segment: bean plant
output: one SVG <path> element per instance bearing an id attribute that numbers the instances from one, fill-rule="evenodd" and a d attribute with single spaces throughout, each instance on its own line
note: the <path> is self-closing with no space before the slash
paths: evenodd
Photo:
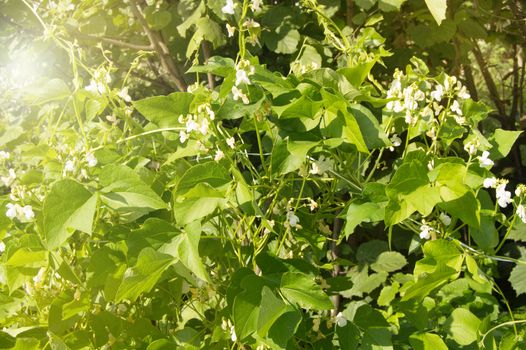
<path id="1" fill-rule="evenodd" d="M 151 53 L 141 50 L 123 75 L 103 47 L 104 63 L 94 66 L 75 41 L 68 41 L 50 19 L 29 7 L 50 42 L 67 57 L 72 80 L 51 79 L 31 92 L 13 89 L 0 110 L 0 253 L 0 348 L 19 349 L 524 349 L 524 308 L 511 303 L 501 281 L 502 267 L 512 269 L 509 282 L 517 294 L 526 293 L 526 249 L 508 241 L 526 242 L 526 186 L 509 182 L 504 175 L 491 173 L 494 164 L 507 156 L 521 131 L 480 128 L 492 108 L 472 99 L 460 79 L 443 72 L 435 75 L 418 56 L 387 79 L 379 78 L 383 60 L 390 55 L 381 36 L 370 25 L 347 33 L 316 0 L 298 2 L 300 14 L 308 17 L 321 36 L 318 47 L 305 42 L 285 73 L 273 70 L 252 52 L 266 29 L 257 20 L 271 5 L 258 0 L 226 0 L 215 6 L 226 20 L 218 26 L 237 46 L 236 53 L 194 61 L 188 71 L 196 80 L 186 90 L 139 99 L 133 73 Z M 204 37 L 197 35 L 187 48 L 193 55 Z M 321 60 L 321 49 L 332 53 L 332 61 Z M 218 83 L 213 87 L 201 78 L 208 76 Z"/>

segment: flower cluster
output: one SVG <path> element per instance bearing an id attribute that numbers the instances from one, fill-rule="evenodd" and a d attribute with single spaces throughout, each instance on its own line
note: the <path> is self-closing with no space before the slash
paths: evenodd
<path id="1" fill-rule="evenodd" d="M 246 85 L 250 85 L 251 83 L 249 76 L 254 74 L 255 70 L 254 66 L 251 65 L 249 61 L 244 60 L 240 60 L 236 66 L 236 71 L 235 84 L 232 88 L 231 91 L 233 95 L 233 99 L 237 101 L 237 100 L 241 99 L 244 104 L 249 104 L 250 102 L 249 98 L 243 91 L 240 86 Z"/>
<path id="2" fill-rule="evenodd" d="M 29 222 L 33 220 L 35 216 L 32 206 L 30 205 L 21 206 L 20 204 L 16 203 L 8 203 L 6 206 L 6 210 L 5 214 L 8 218 L 12 219 L 17 218 L 21 222 Z"/>
<path id="3" fill-rule="evenodd" d="M 198 106 L 197 110 L 197 114 L 189 114 L 185 116 L 179 115 L 178 122 L 183 125 L 185 129 L 179 132 L 179 141 L 183 144 L 188 140 L 193 133 L 199 133 L 204 136 L 208 134 L 209 129 L 211 121 L 215 120 L 215 113 L 212 109 L 211 104 L 205 103 Z"/>
<path id="4" fill-rule="evenodd" d="M 94 94 L 102 95 L 108 91 L 108 84 L 110 84 L 112 80 L 110 73 L 108 70 L 102 68 L 94 71 L 93 77 L 90 81 L 90 84 L 85 87 L 85 90 Z"/>

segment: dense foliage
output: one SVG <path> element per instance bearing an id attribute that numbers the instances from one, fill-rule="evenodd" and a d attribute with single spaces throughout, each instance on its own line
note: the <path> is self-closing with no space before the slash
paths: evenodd
<path id="1" fill-rule="evenodd" d="M 0 181 L 0 348 L 11 349 L 402 349 L 518 349 L 526 347 L 526 310 L 517 297 L 526 293 L 526 185 L 521 184 L 520 118 L 524 107 L 524 17 L 521 2 L 420 0 L 300 1 L 221 0 L 191 1 L 56 1 L 0 0 L 1 40 L 6 48 L 0 55 Z M 513 68 L 510 76 L 498 82 L 486 64 L 510 46 L 514 54 L 497 69 Z M 475 57 L 479 68 L 471 67 L 470 57 Z"/>

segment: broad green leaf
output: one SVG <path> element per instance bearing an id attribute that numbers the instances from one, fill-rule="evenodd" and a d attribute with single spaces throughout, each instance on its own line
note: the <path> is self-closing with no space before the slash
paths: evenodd
<path id="1" fill-rule="evenodd" d="M 285 350 L 290 347 L 286 346 L 289 342 L 289 341 L 296 333 L 301 322 L 302 318 L 302 314 L 297 310 L 290 310 L 281 315 L 271 327 L 267 334 L 266 339 L 262 341 L 273 349 Z"/>
<path id="2" fill-rule="evenodd" d="M 137 259 L 137 262 L 134 267 L 128 269 L 125 274 L 125 277 L 118 289 L 115 297 L 116 303 L 125 299 L 133 302 L 138 298 L 140 294 L 148 292 L 153 288 L 165 270 L 174 262 L 174 258 L 169 255 L 160 253 L 151 248 L 146 248 L 141 251 Z"/>
<path id="3" fill-rule="evenodd" d="M 84 186 L 73 180 L 62 180 L 55 183 L 46 198 L 43 207 L 43 220 L 44 234 L 48 249 L 54 249 L 58 247 L 68 239 L 73 233 L 75 229 L 86 233 L 91 234 L 93 222 L 93 218 L 97 203 L 97 196 L 88 191 Z"/>
<path id="4" fill-rule="evenodd" d="M 383 327 L 370 327 L 365 330 L 362 341 L 362 350 L 391 350 L 393 349 L 391 337 L 391 332 L 389 328 Z"/>
<path id="5" fill-rule="evenodd" d="M 318 142 L 306 141 L 291 141 L 287 139 L 283 142 L 277 143 L 272 150 L 272 172 L 276 174 L 286 174 L 298 170 L 306 161 L 308 152 L 318 144 Z"/>
<path id="6" fill-rule="evenodd" d="M 482 215 L 480 217 L 480 228 L 472 227 L 470 229 L 470 235 L 482 251 L 491 252 L 495 248 L 499 242 L 499 237 L 498 232 L 495 226 L 495 221 L 492 216 Z"/>
<path id="7" fill-rule="evenodd" d="M 448 212 L 451 216 L 456 217 L 460 219 L 468 225 L 472 227 L 476 228 L 480 227 L 480 204 L 479 202 L 471 190 L 466 192 L 463 196 L 451 201 L 440 203 L 438 206 Z"/>
<path id="8" fill-rule="evenodd" d="M 377 258 L 381 253 L 390 250 L 386 241 L 376 240 L 371 240 L 364 243 L 359 246 L 356 254 L 356 258 L 359 264 L 370 264 L 375 262 Z"/>
<path id="9" fill-rule="evenodd" d="M 194 98 L 194 94 L 183 92 L 176 92 L 166 96 L 158 96 L 146 98 L 133 103 L 135 108 L 149 121 L 162 128 L 182 126 L 178 122 L 178 117 L 181 115 L 187 115 L 191 104 Z"/>
<path id="10" fill-rule="evenodd" d="M 383 12 L 399 11 L 401 6 L 406 0 L 378 0 L 378 2 L 380 10 L 385 11 Z"/>
<path id="11" fill-rule="evenodd" d="M 48 252 L 43 250 L 34 250 L 26 247 L 22 247 L 17 250 L 9 257 L 5 263 L 6 266 L 19 267 L 34 268 L 38 268 L 46 265 Z"/>
<path id="12" fill-rule="evenodd" d="M 426 4 L 428 8 L 438 25 L 440 25 L 442 22 L 446 17 L 447 4 L 447 0 L 425 0 Z"/>
<path id="13" fill-rule="evenodd" d="M 286 305 L 282 300 L 275 295 L 269 287 L 264 286 L 262 290 L 261 297 L 261 303 L 257 323 L 257 332 L 259 336 L 265 337 L 268 333 L 274 323 L 285 313 L 294 310 L 291 306 Z"/>
<path id="14" fill-rule="evenodd" d="M 370 293 L 383 284 L 387 278 L 388 274 L 387 272 L 374 273 L 370 274 L 368 273 L 368 269 L 369 268 L 365 267 L 361 269 L 354 269 L 349 272 L 348 277 L 353 281 L 353 286 L 350 290 L 344 291 L 341 294 L 345 297 L 349 298 L 353 296 L 363 297 L 364 294 Z"/>
<path id="15" fill-rule="evenodd" d="M 526 265 L 522 264 L 517 264 L 513 269 L 510 274 L 509 281 L 511 284 L 517 295 L 523 294 L 526 293 Z"/>
<path id="16" fill-rule="evenodd" d="M 25 94 L 24 95 L 30 104 L 35 104 L 39 105 L 53 101 L 61 100 L 71 95 L 70 89 L 65 82 L 59 79 L 48 79 L 41 81 L 39 81 L 26 88 Z"/>
<path id="17" fill-rule="evenodd" d="M 232 312 L 236 336 L 237 336 L 239 340 L 242 340 L 254 333 L 257 329 L 258 317 L 260 310 L 262 285 L 259 283 L 250 283 L 244 291 L 240 292 L 236 289 L 235 297 L 232 308 Z M 240 278 L 248 276 L 252 279 L 254 278 L 259 279 L 261 278 L 256 276 L 250 271 L 244 271 Z M 230 288 L 229 292 L 233 290 Z"/>
<path id="18" fill-rule="evenodd" d="M 420 333 L 416 334 L 412 334 L 409 339 L 409 341 L 414 350 L 448 350 L 448 348 L 442 339 L 438 335 L 431 333 Z"/>
<path id="19" fill-rule="evenodd" d="M 170 12 L 165 10 L 158 10 L 154 11 L 145 11 L 145 17 L 150 27 L 155 30 L 160 30 L 164 28 L 169 25 L 172 20 L 172 16 Z"/>
<path id="20" fill-rule="evenodd" d="M 359 344 L 360 336 L 360 332 L 358 328 L 351 322 L 347 322 L 347 324 L 343 327 L 336 327 L 336 332 L 338 336 L 339 344 L 341 349 L 357 349 Z"/>
<path id="21" fill-rule="evenodd" d="M 297 48 L 301 37 L 299 32 L 287 25 L 284 25 L 277 28 L 273 31 L 263 31 L 261 37 L 264 44 L 272 51 L 276 53 L 283 54 L 292 54 L 297 51 Z"/>
<path id="22" fill-rule="evenodd" d="M 375 5 L 377 0 L 355 0 L 356 5 L 365 10 L 369 10 L 371 8 Z"/>
<path id="23" fill-rule="evenodd" d="M 302 308 L 318 310 L 328 310 L 334 307 L 330 299 L 314 281 L 313 278 L 301 273 L 292 272 L 288 272 L 283 274 L 281 281 L 280 291 L 283 293 L 284 297 L 300 305 Z"/>
<path id="24" fill-rule="evenodd" d="M 404 291 L 402 301 L 406 301 L 415 298 L 422 299 L 430 293 L 435 289 L 448 281 L 450 277 L 454 276 L 457 272 L 456 270 L 444 264 L 439 264 L 436 268 L 433 273 L 422 275 L 417 281 Z"/>
<path id="25" fill-rule="evenodd" d="M 195 165 L 188 169 L 183 175 L 177 184 L 176 193 L 179 195 L 183 195 L 190 190 L 194 188 L 197 184 L 206 183 L 214 188 L 220 188 L 232 181 L 231 177 L 227 169 L 218 162 L 212 161 Z"/>
<path id="26" fill-rule="evenodd" d="M 101 191 L 102 193 L 102 200 L 110 207 L 124 214 L 129 214 L 131 217 L 130 222 L 139 217 L 144 215 L 151 211 L 166 208 L 166 204 L 141 178 L 137 173 L 130 168 L 124 165 L 108 165 L 103 168 L 100 174 L 100 183 L 103 187 Z"/>
<path id="27" fill-rule="evenodd" d="M 489 140 L 493 147 L 490 151 L 490 155 L 489 158 L 494 159 L 498 159 L 506 157 L 510 151 L 517 139 L 523 131 L 513 131 L 500 129 L 496 129 L 493 135 Z"/>
<path id="28" fill-rule="evenodd" d="M 213 20 L 207 17 L 200 17 L 196 22 L 196 30 L 194 34 L 190 40 L 187 47 L 186 53 L 186 57 L 191 57 L 195 51 L 199 50 L 201 42 L 204 40 L 211 42 L 214 48 L 217 48 L 225 44 L 226 40 L 221 27 Z"/>
<path id="29" fill-rule="evenodd" d="M 210 281 L 209 277 L 199 253 L 199 243 L 201 235 L 201 224 L 195 222 L 186 226 L 182 233 L 174 239 L 178 242 L 177 247 L 177 255 L 180 261 L 199 278 L 205 281 Z"/>
<path id="30" fill-rule="evenodd" d="M 355 203 L 351 203 L 347 211 L 346 218 L 346 223 L 344 231 L 345 233 L 345 237 L 348 238 L 354 231 L 357 226 L 363 222 L 375 222 L 380 221 L 384 219 L 385 208 L 386 202 L 381 203 L 367 202 L 362 204 Z"/>
<path id="31" fill-rule="evenodd" d="M 221 192 L 213 188 L 206 183 L 201 183 L 197 185 L 183 196 L 179 196 L 173 204 L 173 209 L 176 221 L 179 225 L 185 225 L 202 218 L 213 213 L 217 208 L 221 208 L 225 206 L 227 202 L 224 192 Z"/>
<path id="32" fill-rule="evenodd" d="M 398 270 L 404 267 L 407 263 L 407 261 L 403 255 L 397 252 L 391 251 L 387 252 L 382 252 L 378 257 L 376 261 L 371 265 L 371 269 L 377 272 L 393 272 Z"/>
<path id="33" fill-rule="evenodd" d="M 373 149 L 382 148 L 390 144 L 390 142 L 386 134 L 385 134 L 380 126 L 378 121 L 371 111 L 363 106 L 358 104 L 352 104 L 349 108 L 350 113 L 354 116 L 359 126 L 365 142 L 368 149 Z"/>
<path id="34" fill-rule="evenodd" d="M 456 308 L 446 321 L 445 325 L 448 335 L 452 337 L 454 341 L 461 345 L 466 346 L 478 340 L 478 332 L 481 320 L 468 310 L 464 308 Z"/>

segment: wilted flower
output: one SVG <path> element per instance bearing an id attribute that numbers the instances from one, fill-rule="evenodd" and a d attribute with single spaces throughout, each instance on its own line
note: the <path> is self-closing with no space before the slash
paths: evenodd
<path id="1" fill-rule="evenodd" d="M 233 0 L 226 0 L 226 5 L 221 9 L 223 13 L 232 15 L 235 13 L 234 10 L 237 5 L 238 4 L 235 4 Z"/>
<path id="2" fill-rule="evenodd" d="M 318 203 L 312 199 L 310 197 L 309 200 L 309 206 L 311 211 L 313 211 L 317 209 L 318 207 Z"/>

